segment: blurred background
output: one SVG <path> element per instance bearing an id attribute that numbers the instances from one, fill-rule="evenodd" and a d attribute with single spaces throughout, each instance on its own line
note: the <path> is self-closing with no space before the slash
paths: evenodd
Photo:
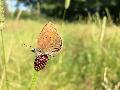
<path id="1" fill-rule="evenodd" d="M 120 90 L 120 30 L 120 0 L 0 0 L 0 30 L 1 28 L 0 40 L 0 90 L 30 90 L 29 88 L 33 88 L 32 90 Z M 34 65 L 35 55 L 31 52 L 31 48 L 24 46 L 24 44 L 29 45 L 36 48 L 36 42 L 39 34 L 45 24 L 49 22 L 49 21 L 53 22 L 56 26 L 59 33 L 63 40 L 63 46 L 61 51 L 54 57 L 49 57 L 49 60 L 45 68 L 37 73 L 37 75 L 35 74 Z"/>

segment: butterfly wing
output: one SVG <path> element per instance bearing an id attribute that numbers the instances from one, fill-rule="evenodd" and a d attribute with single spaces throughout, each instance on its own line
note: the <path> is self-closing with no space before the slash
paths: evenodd
<path id="1" fill-rule="evenodd" d="M 50 22 L 46 24 L 39 35 L 37 43 L 37 48 L 41 50 L 43 53 L 48 54 L 48 55 L 53 54 L 57 52 L 61 49 L 62 44 L 62 40 L 58 33 L 57 32 L 55 25 L 52 23 Z"/>

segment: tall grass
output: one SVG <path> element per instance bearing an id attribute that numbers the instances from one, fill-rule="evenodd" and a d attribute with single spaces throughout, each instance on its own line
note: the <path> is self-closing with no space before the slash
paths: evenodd
<path id="1" fill-rule="evenodd" d="M 1 39 L 1 44 L 2 50 L 1 48 L 2 55 L 1 53 L 2 59 L 4 66 L 3 75 L 2 73 L 3 77 L 2 75 L 3 78 L 5 75 L 5 81 L 4 78 L 2 80 L 1 78 L 1 82 L 0 89 L 1 89 L 3 81 L 4 80 L 5 82 L 6 80 L 6 86 L 7 90 L 9 90 L 9 87 L 7 75 L 7 67 L 5 53 L 4 40 L 3 31 L 5 26 L 4 25 L 5 20 L 4 13 L 3 0 L 1 0 L 0 3 L 0 25 Z M 4 73 L 5 73 L 5 74 L 4 75 Z"/>

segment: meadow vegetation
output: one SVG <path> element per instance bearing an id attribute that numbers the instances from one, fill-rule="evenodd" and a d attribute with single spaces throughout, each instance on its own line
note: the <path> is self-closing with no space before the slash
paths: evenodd
<path id="1" fill-rule="evenodd" d="M 117 84 L 119 89 L 120 73 L 120 27 L 115 25 L 114 24 L 109 22 L 108 19 L 104 18 L 98 21 L 94 22 L 87 20 L 90 22 L 83 22 L 81 21 L 72 23 L 59 21 L 55 20 L 50 20 L 43 18 L 39 19 L 41 20 L 29 20 L 31 19 L 15 21 L 10 19 L 6 20 L 6 25 L 5 23 L 6 28 L 3 31 L 3 36 L 5 53 L 6 69 L 8 81 L 8 84 L 9 90 L 27 90 L 30 85 L 33 75 L 35 72 L 33 65 L 33 64 L 35 57 L 34 53 L 32 53 L 30 48 L 24 46 L 23 44 L 31 45 L 31 46 L 35 48 L 38 35 L 42 29 L 45 24 L 49 21 L 54 22 L 57 28 L 57 29 L 61 36 L 63 40 L 63 46 L 61 51 L 54 57 L 49 57 L 49 60 L 47 66 L 46 64 L 46 68 L 38 72 L 38 76 L 36 81 L 35 82 L 35 90 L 109 90 L 105 88 L 107 87 L 110 90 L 120 90 L 115 88 Z M 4 62 L 2 58 L 3 55 L 1 37 L 0 38 L 0 90 L 6 90 L 6 84 L 4 68 Z M 105 68 L 107 68 L 107 73 L 105 72 Z M 107 77 L 108 81 L 105 80 Z"/>

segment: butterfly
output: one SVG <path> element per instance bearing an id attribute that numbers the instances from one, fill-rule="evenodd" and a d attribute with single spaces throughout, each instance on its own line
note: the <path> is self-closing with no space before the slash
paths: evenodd
<path id="1" fill-rule="evenodd" d="M 46 64 L 49 59 L 47 58 L 50 56 L 54 56 L 59 50 L 60 52 L 60 50 L 62 46 L 62 40 L 56 29 L 55 25 L 51 22 L 48 22 L 43 28 L 41 32 L 38 36 L 36 48 L 35 48 L 31 51 L 34 52 L 36 56 L 34 63 L 34 68 L 37 72 L 38 71 L 44 68 Z"/>

